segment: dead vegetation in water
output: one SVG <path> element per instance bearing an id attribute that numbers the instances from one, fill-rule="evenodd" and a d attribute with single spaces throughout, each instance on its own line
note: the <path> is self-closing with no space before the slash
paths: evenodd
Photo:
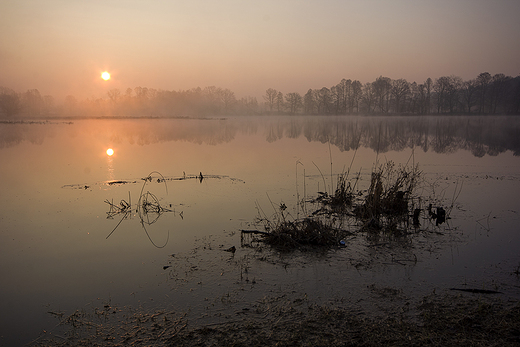
<path id="1" fill-rule="evenodd" d="M 394 163 L 390 161 L 380 166 L 372 172 L 371 177 L 370 185 L 366 194 L 360 204 L 353 206 L 352 213 L 362 224 L 362 230 L 373 231 L 383 231 L 396 233 L 400 232 L 407 231 L 409 225 L 417 223 L 410 223 L 411 212 L 416 209 L 412 206 L 414 198 L 414 192 L 419 182 L 421 173 L 417 166 L 409 167 L 400 165 L 396 167 Z"/>
<path id="2" fill-rule="evenodd" d="M 153 245 L 158 248 L 162 248 L 165 247 L 169 239 L 169 232 L 166 240 L 163 245 L 159 245 L 154 242 L 147 229 L 147 227 L 155 223 L 159 219 L 162 214 L 169 212 L 175 213 L 175 210 L 171 209 L 171 204 L 167 207 L 161 204 L 156 195 L 145 189 L 150 182 L 164 183 L 166 194 L 168 193 L 167 185 L 164 176 L 158 172 L 154 171 L 144 178 L 142 179 L 144 182 L 139 197 L 138 202 L 134 208 L 132 205 L 130 191 L 128 201 L 122 199 L 119 204 L 114 204 L 113 199 L 112 201 L 106 200 L 105 201 L 109 206 L 109 210 L 107 213 L 107 218 L 112 219 L 116 216 L 121 216 L 121 218 L 117 224 L 107 236 L 107 240 L 116 230 L 124 220 L 129 219 L 132 215 L 133 211 L 135 211 L 139 219 L 141 225 L 148 238 Z M 179 214 L 182 219 L 182 212 Z"/>
<path id="3" fill-rule="evenodd" d="M 421 172 L 417 166 L 397 165 L 390 161 L 376 167 L 372 172 L 368 188 L 363 190 L 359 188 L 360 172 L 350 178 L 348 171 L 338 175 L 336 187 L 333 194 L 318 191 L 318 196 L 309 202 L 316 207 L 303 218 L 294 218 L 286 212 L 287 208 L 283 202 L 275 209 L 275 214 L 268 218 L 257 205 L 260 216 L 255 223 L 262 225 L 265 231 L 257 232 L 264 243 L 282 250 L 301 249 L 308 246 L 329 247 L 345 246 L 345 237 L 353 233 L 364 232 L 370 234 L 384 234 L 394 236 L 406 235 L 420 230 L 422 220 L 435 221 L 437 225 L 445 222 L 448 216 L 443 208 L 431 204 L 427 207 L 422 206 L 427 199 L 416 194 L 417 187 L 421 184 Z M 302 209 L 308 211 L 307 206 Z"/>
<path id="4" fill-rule="evenodd" d="M 286 212 L 287 206 L 282 202 L 273 217 L 269 218 L 262 211 L 263 217 L 258 217 L 257 222 L 262 224 L 265 231 L 251 230 L 242 230 L 242 234 L 256 234 L 261 236 L 263 242 L 281 251 L 288 251 L 296 249 L 304 250 L 309 248 L 318 247 L 330 247 L 339 245 L 340 241 L 350 233 L 342 228 L 340 223 L 333 219 L 311 217 L 298 219 L 294 219 L 291 215 Z"/>
<path id="5" fill-rule="evenodd" d="M 341 307 L 322 306 L 310 303 L 306 297 L 293 299 L 287 297 L 267 298 L 237 312 L 235 316 L 218 323 L 190 326 L 185 314 L 163 311 L 148 313 L 138 310 L 118 309 L 108 305 L 93 312 L 77 311 L 68 316 L 56 316 L 60 321 L 54 329 L 45 332 L 29 346 L 36 346 L 218 346 L 351 346 L 518 346 L 520 342 L 520 306 L 517 302 L 508 304 L 501 301 L 474 296 L 432 295 L 425 297 L 418 305 L 397 307 L 386 315 L 374 317 L 368 316 L 356 309 Z"/>
<path id="6" fill-rule="evenodd" d="M 339 245 L 341 240 L 345 238 L 349 233 L 345 230 L 334 226 L 332 221 L 326 221 L 319 219 L 309 218 L 305 218 L 300 220 L 284 221 L 277 225 L 275 229 L 265 234 L 264 242 L 280 250 L 301 249 L 308 246 L 329 247 Z"/>
<path id="7" fill-rule="evenodd" d="M 148 312 L 143 309 L 133 309 L 129 307 L 120 308 L 107 303 L 101 307 L 77 310 L 70 314 L 66 315 L 62 312 L 48 312 L 59 320 L 58 324 L 52 329 L 43 332 L 35 341 L 31 342 L 28 346 L 155 346 L 166 346 L 168 340 L 173 338 L 180 332 L 187 327 L 186 313 L 177 313 L 173 311 L 160 310 L 153 312 Z"/>
<path id="8" fill-rule="evenodd" d="M 186 174 L 184 171 L 182 176 L 165 177 L 161 175 L 161 177 L 152 177 L 158 183 L 173 181 L 181 181 L 194 180 L 198 181 L 202 183 L 207 180 L 212 179 L 227 179 L 233 182 L 237 182 L 244 183 L 244 181 L 238 178 L 235 178 L 224 175 L 218 175 L 202 174 L 202 171 L 198 174 Z M 131 185 L 140 183 L 148 179 L 148 177 L 139 179 L 123 180 L 117 180 L 101 181 L 92 183 L 68 184 L 61 187 L 66 189 L 87 190 L 91 189 L 95 186 L 114 186 Z"/>
<path id="9" fill-rule="evenodd" d="M 320 204 L 319 208 L 314 211 L 312 215 L 334 215 L 339 217 L 348 218 L 356 224 L 360 225 L 362 231 L 382 232 L 393 232 L 406 231 L 410 225 L 417 224 L 415 220 L 411 222 L 415 209 L 419 207 L 412 204 L 421 198 L 414 195 L 416 189 L 420 181 L 421 173 L 417 166 L 408 167 L 408 166 L 397 165 L 390 161 L 375 168 L 372 172 L 368 189 L 364 190 L 357 189 L 360 174 L 349 180 L 348 173 L 339 175 L 337 182 L 337 187 L 334 194 L 319 192 L 317 197 L 314 201 Z"/>

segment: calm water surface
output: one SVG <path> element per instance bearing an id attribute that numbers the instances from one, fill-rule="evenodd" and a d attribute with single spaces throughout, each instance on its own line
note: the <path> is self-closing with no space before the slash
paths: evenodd
<path id="1" fill-rule="evenodd" d="M 511 117 L 429 118 L 240 117 L 223 119 L 125 120 L 97 119 L 24 124 L 0 123 L 0 242 L 0 273 L 2 277 L 0 309 L 0 341 L 1 345 L 25 344 L 37 338 L 45 330 L 51 330 L 58 322 L 51 312 L 69 314 L 77 309 L 106 305 L 141 307 L 145 309 L 168 308 L 183 312 L 190 309 L 191 322 L 214 322 L 229 319 L 238 311 L 261 298 L 284 295 L 307 298 L 313 302 L 346 306 L 379 315 L 390 308 L 376 288 L 395 288 L 401 301 L 412 301 L 430 293 L 448 291 L 451 287 L 499 290 L 505 301 L 520 299 L 520 280 L 517 272 L 520 265 L 519 195 L 520 191 L 520 120 Z M 253 224 L 258 215 L 272 215 L 282 201 L 294 218 L 304 215 L 297 199 L 312 198 L 319 191 L 332 191 L 337 175 L 352 165 L 351 172 L 361 172 L 360 187 L 367 187 L 374 164 L 389 161 L 405 165 L 419 164 L 425 178 L 418 192 L 446 206 L 453 205 L 448 223 L 436 227 L 423 220 L 424 230 L 404 240 L 382 239 L 374 241 L 361 234 L 347 240 L 347 247 L 318 254 L 279 254 L 272 250 L 248 247 L 248 240 L 241 239 L 240 229 L 261 228 Z M 168 212 L 144 214 L 134 209 L 142 192 L 150 192 Z M 110 216 L 110 203 L 120 206 L 122 200 L 132 206 L 132 210 Z M 238 249 L 235 254 L 223 251 L 233 245 Z M 153 181 L 142 180 L 153 172 Z M 112 156 L 105 154 L 108 148 L 115 150 Z"/>

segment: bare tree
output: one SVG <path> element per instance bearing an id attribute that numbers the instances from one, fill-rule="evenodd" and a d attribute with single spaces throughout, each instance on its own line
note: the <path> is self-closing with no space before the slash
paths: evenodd
<path id="1" fill-rule="evenodd" d="M 278 91 L 272 88 L 270 88 L 266 90 L 266 94 L 263 96 L 264 100 L 268 106 L 270 113 L 271 111 L 272 113 L 276 103 L 278 92 Z"/>
<path id="2" fill-rule="evenodd" d="M 307 114 L 316 114 L 317 110 L 316 91 L 311 89 L 310 88 L 304 96 L 304 112 Z"/>
<path id="3" fill-rule="evenodd" d="M 410 92 L 410 87 L 408 82 L 404 79 L 399 79 L 391 82 L 392 87 L 391 88 L 391 92 L 394 102 L 395 106 L 394 110 L 397 114 L 401 112 L 401 103 L 403 102 Z"/>
<path id="4" fill-rule="evenodd" d="M 497 111 L 498 107 L 504 99 L 506 86 L 508 79 L 505 75 L 500 73 L 501 74 L 495 74 L 492 78 L 491 82 L 490 101 L 490 112 L 494 115 Z M 502 107 L 503 111 L 506 107 Z"/>
<path id="5" fill-rule="evenodd" d="M 277 111 L 278 113 L 282 113 L 284 108 L 284 100 L 282 92 L 278 92 L 276 96 L 276 103 Z"/>
<path id="6" fill-rule="evenodd" d="M 49 114 L 53 112 L 55 108 L 55 102 L 54 97 L 53 97 L 50 95 L 44 95 L 43 98 L 43 108 L 42 110 L 44 114 Z"/>
<path id="7" fill-rule="evenodd" d="M 220 104 L 219 95 L 221 88 L 217 88 L 216 86 L 207 86 L 209 87 L 205 87 L 202 91 L 202 96 L 204 101 L 205 107 L 205 111 L 206 111 L 210 113 L 218 113 L 220 110 Z"/>
<path id="8" fill-rule="evenodd" d="M 433 86 L 433 90 L 434 90 L 436 95 L 437 113 L 445 112 L 447 105 L 446 97 L 448 88 L 450 83 L 449 78 L 450 77 L 444 76 L 435 80 L 435 82 Z"/>
<path id="9" fill-rule="evenodd" d="M 301 108 L 303 105 L 303 100 L 302 96 L 298 93 L 294 92 L 295 93 L 290 93 L 286 94 L 285 98 L 287 109 L 288 109 L 290 114 L 294 114 L 298 112 Z"/>
<path id="10" fill-rule="evenodd" d="M 340 83 L 343 94 L 341 99 L 342 103 L 341 111 L 345 114 L 348 113 L 352 113 L 352 108 L 351 110 L 350 105 L 352 105 L 353 91 L 353 85 L 351 80 L 342 79 Z"/>
<path id="11" fill-rule="evenodd" d="M 4 87 L 0 87 L 0 109 L 6 116 L 11 117 L 19 113 L 21 108 L 20 98 L 18 94 L 14 90 Z"/>
<path id="12" fill-rule="evenodd" d="M 140 87 L 135 87 L 134 90 L 136 99 L 140 101 L 144 101 L 148 99 L 148 88 L 146 87 L 142 87 L 138 86 Z"/>
<path id="13" fill-rule="evenodd" d="M 223 105 L 224 111 L 226 112 L 230 112 L 232 107 L 236 102 L 236 99 L 234 93 L 229 89 L 221 89 L 219 92 L 219 97 Z"/>
<path id="14" fill-rule="evenodd" d="M 478 94 L 478 108 L 480 114 L 489 112 L 488 102 L 489 98 L 489 85 L 492 79 L 490 73 L 486 72 L 479 74 L 476 80 L 477 81 L 477 85 L 479 89 Z"/>
<path id="15" fill-rule="evenodd" d="M 257 114 L 258 112 L 258 102 L 256 98 L 257 97 L 246 97 L 239 99 L 236 104 L 237 104 L 237 112 L 239 112 L 239 114 Z"/>
<path id="16" fill-rule="evenodd" d="M 391 78 L 379 76 L 376 81 L 372 83 L 372 87 L 375 99 L 376 104 L 379 108 L 381 113 L 387 113 L 389 109 L 389 99 L 391 88 Z"/>
<path id="17" fill-rule="evenodd" d="M 112 89 L 107 92 L 107 95 L 112 103 L 116 105 L 119 101 L 121 97 L 121 93 L 119 89 Z"/>
<path id="18" fill-rule="evenodd" d="M 427 78 L 427 79 L 425 82 L 426 95 L 425 104 L 425 112 L 426 114 L 430 114 L 431 112 L 431 94 L 433 87 L 433 82 L 431 78 Z"/>
<path id="19" fill-rule="evenodd" d="M 341 84 L 337 84 L 339 85 L 333 86 L 330 88 L 330 92 L 331 102 L 334 115 L 335 114 L 339 114 L 341 113 L 341 109 L 343 93 Z"/>
<path id="20" fill-rule="evenodd" d="M 323 87 L 318 91 L 317 96 L 317 100 L 318 114 L 329 114 L 331 109 L 331 94 L 329 89 L 325 87 Z"/>
<path id="21" fill-rule="evenodd" d="M 351 97 L 349 100 L 349 108 L 348 112 L 349 114 L 353 113 L 353 110 L 356 109 L 356 113 L 359 113 L 359 105 L 361 98 L 362 94 L 363 86 L 361 82 L 355 79 L 352 83 L 352 88 Z"/>
<path id="22" fill-rule="evenodd" d="M 460 91 L 463 85 L 463 81 L 460 77 L 451 75 L 449 78 L 449 83 L 447 91 L 447 100 L 449 112 L 452 114 L 458 111 L 460 104 L 461 106 L 460 95 Z"/>
<path id="23" fill-rule="evenodd" d="M 43 104 L 43 100 L 40 93 L 37 89 L 31 89 L 26 91 L 23 95 L 22 102 L 23 107 L 28 114 L 33 115 L 40 115 L 42 110 Z"/>
<path id="24" fill-rule="evenodd" d="M 459 96 L 459 92 L 462 85 L 462 78 L 455 76 L 444 76 L 439 78 L 435 81 L 434 90 L 436 94 L 437 108 L 437 113 L 455 113 L 460 103 Z"/>
<path id="25" fill-rule="evenodd" d="M 369 82 L 364 85 L 361 98 L 361 101 L 364 107 L 365 112 L 368 113 L 372 113 L 372 108 L 374 103 L 375 97 L 374 89 L 372 83 Z"/>
<path id="26" fill-rule="evenodd" d="M 410 84 L 410 101 L 407 110 L 407 112 L 415 114 L 421 113 L 421 96 L 424 92 L 424 85 L 418 85 L 415 81 Z"/>
<path id="27" fill-rule="evenodd" d="M 477 95 L 478 89 L 476 79 L 466 81 L 462 84 L 461 91 L 461 98 L 463 105 L 464 111 L 469 114 L 474 106 L 476 105 L 477 101 Z"/>

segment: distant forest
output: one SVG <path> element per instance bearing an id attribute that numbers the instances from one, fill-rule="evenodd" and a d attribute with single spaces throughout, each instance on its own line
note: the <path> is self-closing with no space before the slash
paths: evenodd
<path id="1" fill-rule="evenodd" d="M 36 88 L 19 93 L 7 87 L 0 87 L 0 113 L 4 118 L 68 116 L 75 117 L 109 116 L 156 117 L 172 117 L 218 115 L 260 115 L 265 114 L 308 115 L 354 115 L 358 114 L 397 115 L 465 114 L 492 115 L 520 115 L 520 76 L 514 77 L 498 74 L 492 75 L 484 71 L 474 79 L 466 81 L 456 76 L 444 76 L 433 81 L 430 77 L 423 83 L 409 82 L 404 79 L 395 80 L 381 76 L 374 81 L 363 84 L 357 80 L 343 79 L 336 85 L 329 88 L 309 89 L 303 96 L 296 92 L 283 93 L 273 88 L 267 89 L 260 102 L 254 96 L 237 99 L 233 91 L 214 86 L 176 91 L 159 90 L 145 87 L 128 88 L 124 91 L 117 89 L 110 90 L 104 98 L 88 98 L 84 100 L 78 100 L 72 95 L 67 96 L 63 104 L 57 104 L 54 98 L 48 95 L 42 96 Z"/>

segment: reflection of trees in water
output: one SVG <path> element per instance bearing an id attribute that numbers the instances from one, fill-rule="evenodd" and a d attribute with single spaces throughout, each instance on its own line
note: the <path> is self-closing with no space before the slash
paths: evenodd
<path id="1" fill-rule="evenodd" d="M 266 127 L 266 132 L 265 130 L 266 136 L 266 141 L 270 143 L 283 138 L 284 131 L 284 127 L 283 124 L 279 123 L 275 123 L 273 124 L 268 124 Z"/>
<path id="2" fill-rule="evenodd" d="M 301 124 L 293 119 L 291 119 L 287 127 L 286 133 L 286 137 L 295 139 L 302 135 L 302 128 Z"/>
<path id="3" fill-rule="evenodd" d="M 457 136 L 457 128 L 460 127 L 451 120 L 444 121 L 436 120 L 436 124 L 434 128 L 434 132 L 431 137 L 431 146 L 434 152 L 439 153 L 451 153 L 455 152 L 459 148 L 463 148 L 464 146 L 463 139 L 458 137 Z"/>
<path id="4" fill-rule="evenodd" d="M 124 124 L 115 134 L 127 140 L 131 143 L 135 143 L 142 145 L 172 141 L 183 141 L 201 144 L 215 145 L 232 141 L 235 137 L 238 130 L 235 124 L 219 120 L 170 120 L 166 121 L 162 120 L 147 120 L 145 121 L 137 121 L 132 124 Z"/>
<path id="5" fill-rule="evenodd" d="M 425 152 L 432 150 L 437 153 L 451 153 L 461 149 L 467 150 L 477 157 L 488 155 L 495 156 L 508 150 L 513 151 L 514 155 L 520 155 L 520 117 L 457 117 L 435 116 L 429 117 L 411 116 L 404 117 L 246 117 L 223 120 L 218 119 L 204 120 L 189 119 L 149 120 L 113 120 L 112 127 L 107 127 L 104 121 L 92 120 L 90 124 L 101 129 L 110 128 L 109 138 L 115 143 L 129 142 L 144 145 L 169 141 L 182 141 L 213 145 L 230 142 L 236 138 L 237 134 L 250 135 L 263 134 L 267 142 L 274 142 L 284 137 L 293 139 L 303 136 L 309 141 L 329 142 L 343 151 L 355 150 L 359 147 L 366 147 L 382 153 L 390 151 L 399 151 L 414 147 L 420 148 Z M 29 124 L 0 124 L 0 148 L 12 146 L 27 141 L 37 144 L 43 143 L 45 137 L 52 136 L 61 130 L 47 125 Z"/>
<path id="6" fill-rule="evenodd" d="M 520 151 L 520 119 L 515 117 L 300 117 L 282 117 L 278 118 L 254 118 L 219 120 L 198 120 L 160 121 L 154 126 L 139 127 L 138 134 L 125 134 L 140 144 L 168 141 L 186 141 L 213 145 L 232 141 L 239 132 L 246 135 L 256 134 L 261 127 L 266 141 L 273 142 L 284 138 L 297 138 L 303 135 L 309 141 L 317 141 L 321 143 L 330 143 L 336 146 L 342 151 L 354 150 L 361 146 L 370 148 L 381 153 L 392 151 L 400 151 L 417 146 L 426 152 L 432 150 L 437 153 L 452 153 L 460 149 L 469 150 L 476 156 L 495 155 L 511 149 L 517 156 Z"/>
<path id="7" fill-rule="evenodd" d="M 336 138 L 331 143 L 336 146 L 343 151 L 355 150 L 359 147 L 361 138 L 361 133 L 355 131 L 358 125 L 358 122 L 351 122 L 347 123 L 337 123 L 338 128 L 336 132 Z"/>
<path id="8" fill-rule="evenodd" d="M 390 151 L 401 151 L 407 148 L 418 147 L 426 152 L 432 150 L 437 153 L 452 153 L 460 149 L 471 151 L 476 156 L 481 157 L 487 155 L 495 156 L 507 150 L 513 151 L 515 156 L 520 154 L 520 119 L 513 117 L 352 117 L 320 118 L 316 117 L 301 120 L 304 135 L 307 140 L 325 143 L 329 141 L 343 151 L 353 150 L 359 146 L 371 148 L 375 151 L 382 153 Z M 290 123 L 277 123 L 286 125 L 285 135 L 293 138 L 299 128 L 294 121 Z M 273 124 L 269 124 L 269 128 L 273 128 Z M 273 136 L 267 140 L 273 141 Z"/>
<path id="9" fill-rule="evenodd" d="M 8 123 L 4 124 L 0 124 L 0 148 L 5 148 L 14 146 L 23 142 L 28 142 L 37 145 L 43 144 L 45 137 L 52 137 L 55 135 L 55 131 L 49 127 L 44 123 L 27 124 L 19 123 Z"/>

